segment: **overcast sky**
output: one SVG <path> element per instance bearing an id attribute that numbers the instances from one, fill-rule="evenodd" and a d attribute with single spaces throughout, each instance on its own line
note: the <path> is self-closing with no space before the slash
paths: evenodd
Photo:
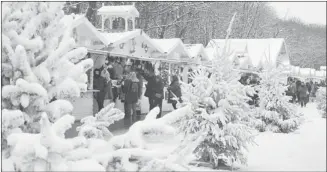
<path id="1" fill-rule="evenodd" d="M 270 2 L 270 5 L 274 7 L 279 16 L 283 18 L 287 12 L 287 18 L 294 17 L 298 18 L 301 20 L 305 23 L 310 24 L 319 24 L 326 25 L 326 2 Z"/>

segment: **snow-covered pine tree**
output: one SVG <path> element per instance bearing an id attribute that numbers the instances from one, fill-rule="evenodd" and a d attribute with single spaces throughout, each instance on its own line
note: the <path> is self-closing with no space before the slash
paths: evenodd
<path id="1" fill-rule="evenodd" d="M 51 125 L 47 114 L 43 111 L 40 121 L 40 133 L 36 134 L 30 133 L 14 133 L 8 136 L 8 144 L 10 147 L 9 157 L 4 158 L 2 170 L 7 171 L 94 171 L 106 171 L 96 160 L 92 158 L 91 153 L 87 148 L 87 140 L 83 137 L 77 137 L 70 139 L 64 139 L 64 132 L 71 127 L 74 122 L 74 117 L 70 115 L 65 115 Z"/>
<path id="2" fill-rule="evenodd" d="M 244 151 L 249 143 L 252 143 L 256 133 L 255 130 L 248 125 L 251 119 L 249 106 L 246 102 L 250 99 L 246 95 L 246 93 L 253 94 L 253 90 L 249 87 L 245 86 L 238 82 L 241 75 L 238 71 L 234 69 L 234 64 L 229 60 L 229 56 L 233 54 L 225 49 L 219 56 L 216 46 L 215 57 L 211 68 L 199 67 L 197 70 L 192 72 L 191 76 L 192 82 L 189 84 L 183 84 L 182 88 L 183 100 L 192 104 L 193 112 L 188 114 L 185 119 L 179 120 L 180 131 L 184 132 L 185 136 L 184 142 L 190 142 L 190 138 L 200 138 L 197 136 L 204 136 L 201 141 L 197 140 L 198 144 L 195 149 L 194 152 L 198 160 L 208 162 L 216 169 L 222 163 L 226 165 L 231 165 L 235 162 L 246 163 L 246 156 Z M 231 25 L 235 17 L 235 14 L 227 31 L 226 44 L 228 44 L 228 36 L 231 31 Z"/>
<path id="3" fill-rule="evenodd" d="M 179 160 L 185 158 L 176 158 L 177 154 L 173 152 L 174 148 L 170 149 L 162 149 L 163 146 L 169 148 L 166 144 L 170 141 L 176 139 L 176 129 L 171 125 L 187 114 L 189 111 L 189 107 L 185 106 L 164 116 L 164 117 L 156 120 L 156 117 L 159 112 L 159 108 L 155 108 L 151 110 L 143 121 L 139 121 L 134 123 L 125 134 L 114 136 L 107 142 L 102 142 L 98 139 L 87 139 L 91 141 L 88 148 L 92 151 L 92 157 L 98 161 L 108 171 L 183 171 L 187 170 Z"/>
<path id="4" fill-rule="evenodd" d="M 5 85 L 2 89 L 2 124 L 2 144 L 6 146 L 6 139 L 9 134 L 13 132 L 26 132 L 33 133 L 38 132 L 40 128 L 39 122 L 42 113 L 46 112 L 51 122 L 54 122 L 62 116 L 71 113 L 73 109 L 72 104 L 64 98 L 78 97 L 81 91 L 87 90 L 87 77 L 85 72 L 93 66 L 92 58 L 83 60 L 87 52 L 87 48 L 75 48 L 75 42 L 72 36 L 72 32 L 71 25 L 76 16 L 75 15 L 65 16 L 62 10 L 64 3 L 60 2 L 4 2 L 2 5 L 2 64 L 6 66 L 7 73 L 10 73 L 10 85 Z"/>
<path id="5" fill-rule="evenodd" d="M 79 131 L 79 136 L 83 136 L 86 138 L 94 138 L 101 139 L 110 138 L 114 135 L 108 130 L 108 127 L 116 121 L 123 119 L 125 114 L 120 110 L 115 108 L 114 109 L 115 103 L 111 103 L 104 108 L 94 116 L 90 116 L 86 117 L 81 120 L 82 125 L 76 128 L 78 129 L 75 130 Z"/>
<path id="6" fill-rule="evenodd" d="M 326 87 L 320 87 L 317 91 L 316 96 L 317 108 L 321 111 L 323 119 L 324 118 L 326 118 L 326 110 L 327 112 L 326 107 Z"/>
<path id="7" fill-rule="evenodd" d="M 256 86 L 259 92 L 258 94 L 259 98 L 259 109 L 256 109 L 256 118 L 262 121 L 256 124 L 256 128 L 260 131 L 266 131 L 281 132 L 286 133 L 291 132 L 298 128 L 302 121 L 301 114 L 297 112 L 297 107 L 293 104 L 288 101 L 292 98 L 286 95 L 287 85 L 286 87 L 287 76 L 283 73 L 283 69 L 274 67 L 271 62 L 268 56 L 265 66 L 265 70 L 258 74 L 261 79 L 260 84 Z"/>

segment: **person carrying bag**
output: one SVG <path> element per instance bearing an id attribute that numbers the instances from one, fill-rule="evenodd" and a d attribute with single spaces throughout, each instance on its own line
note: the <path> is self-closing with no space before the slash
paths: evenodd
<path id="1" fill-rule="evenodd" d="M 181 104 L 182 100 L 181 97 L 182 95 L 179 81 L 177 76 L 175 75 L 172 76 L 172 81 L 170 85 L 167 89 L 169 93 L 168 94 L 168 103 L 171 103 L 174 109 L 177 109 L 176 104 L 177 106 L 177 100 L 174 99 L 178 98 L 178 99 Z"/>

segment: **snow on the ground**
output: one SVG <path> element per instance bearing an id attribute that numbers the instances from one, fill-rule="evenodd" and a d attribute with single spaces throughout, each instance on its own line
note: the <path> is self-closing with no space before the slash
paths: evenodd
<path id="1" fill-rule="evenodd" d="M 248 166 L 243 166 L 237 171 L 326 171 L 326 119 L 321 117 L 321 115 L 318 111 L 315 103 L 309 103 L 306 108 L 298 108 L 304 115 L 305 120 L 298 130 L 292 133 L 285 134 L 281 133 L 264 132 L 259 134 L 256 139 L 257 145 L 249 146 L 248 161 Z M 172 152 L 178 144 L 180 138 L 176 137 L 177 138 L 163 139 L 163 141 L 154 143 L 149 143 L 147 148 Z M 189 166 L 191 171 L 227 171 L 225 170 L 215 170 L 205 167 L 201 167 Z"/>
<path id="2" fill-rule="evenodd" d="M 256 141 L 258 145 L 254 145 L 249 148 L 248 161 L 248 167 L 243 167 L 239 170 L 246 171 L 297 171 L 326 171 L 326 119 L 322 118 L 317 109 L 315 103 L 309 103 L 306 108 L 301 109 L 304 115 L 305 120 L 298 130 L 292 133 L 287 134 L 266 132 L 257 136 Z"/>

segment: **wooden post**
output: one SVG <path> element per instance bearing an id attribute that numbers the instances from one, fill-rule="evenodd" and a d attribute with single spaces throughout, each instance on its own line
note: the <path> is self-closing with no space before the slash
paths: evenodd
<path id="1" fill-rule="evenodd" d="M 89 83 L 90 81 L 89 88 L 91 90 L 93 90 L 93 81 L 94 77 L 93 79 L 94 75 L 94 67 L 92 67 L 90 75 L 90 79 Z"/>
<path id="2" fill-rule="evenodd" d="M 105 19 L 104 15 L 101 15 L 102 23 L 102 28 L 101 29 L 103 33 L 104 31 L 104 27 Z M 104 5 L 104 3 L 102 3 L 102 8 Z"/>
<path id="3" fill-rule="evenodd" d="M 102 21 L 101 25 L 102 23 L 101 31 L 104 32 L 104 26 L 105 20 L 104 15 L 101 15 Z"/>
<path id="4" fill-rule="evenodd" d="M 132 21 L 132 27 L 134 31 L 135 29 L 135 18 L 133 16 Z"/>
<path id="5" fill-rule="evenodd" d="M 109 23 L 110 21 L 109 28 L 110 29 L 114 28 L 113 27 L 113 18 L 109 18 Z"/>
<path id="6" fill-rule="evenodd" d="M 129 18 L 125 17 L 125 31 L 128 31 L 128 19 Z"/>
<path id="7" fill-rule="evenodd" d="M 171 74 L 171 63 L 168 63 L 168 84 L 172 83 L 171 82 L 170 78 Z"/>

